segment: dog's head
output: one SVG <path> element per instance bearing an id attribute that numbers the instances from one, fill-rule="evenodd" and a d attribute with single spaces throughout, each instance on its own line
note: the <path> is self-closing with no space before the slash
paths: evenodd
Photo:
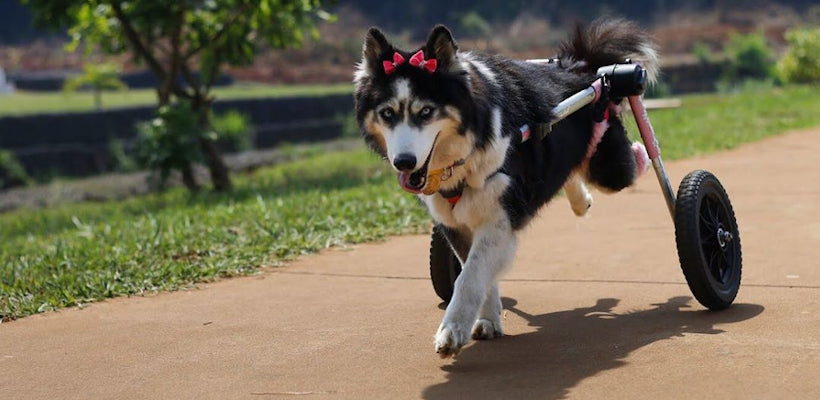
<path id="1" fill-rule="evenodd" d="M 411 51 L 400 49 L 391 44 L 377 28 L 370 28 L 365 40 L 362 60 L 355 75 L 355 92 L 357 121 L 368 144 L 388 161 L 399 174 L 399 182 L 403 189 L 413 193 L 421 192 L 428 183 L 428 172 L 445 168 L 467 157 L 475 145 L 467 131 L 473 112 L 469 79 L 458 58 L 457 47 L 450 31 L 445 26 L 436 26 L 431 32 L 425 46 Z"/>

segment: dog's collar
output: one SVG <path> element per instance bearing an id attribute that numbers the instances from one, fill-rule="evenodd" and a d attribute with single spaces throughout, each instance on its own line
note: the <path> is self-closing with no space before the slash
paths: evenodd
<path id="1" fill-rule="evenodd" d="M 438 193 L 454 207 L 461 197 L 465 186 L 465 182 L 461 181 L 455 188 L 447 190 L 440 190 Z"/>

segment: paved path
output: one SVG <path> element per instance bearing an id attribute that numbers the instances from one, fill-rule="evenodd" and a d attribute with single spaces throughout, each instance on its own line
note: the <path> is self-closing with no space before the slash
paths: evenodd
<path id="1" fill-rule="evenodd" d="M 443 313 L 427 278 L 427 236 L 400 237 L 382 243 L 326 252 L 256 276 L 200 285 L 198 290 L 108 301 L 87 307 L 34 316 L 0 326 L 0 396 L 4 399 L 203 399 L 241 399 L 306 397 L 336 399 L 490 398 L 669 399 L 819 399 L 820 395 L 820 130 L 780 136 L 722 154 L 668 164 L 674 183 L 691 169 L 706 168 L 716 173 L 730 192 L 740 223 L 744 255 L 744 282 L 735 306 L 725 312 L 709 313 L 691 299 L 678 266 L 673 229 L 653 175 L 645 175 L 636 187 L 616 196 L 597 195 L 590 218 L 576 219 L 563 199 L 556 200 L 526 232 L 514 268 L 502 284 L 508 337 L 470 345 L 454 360 L 440 360 L 433 351 L 432 336 Z"/>

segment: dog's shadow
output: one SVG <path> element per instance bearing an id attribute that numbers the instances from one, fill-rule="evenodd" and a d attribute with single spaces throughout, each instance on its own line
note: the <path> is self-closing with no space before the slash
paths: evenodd
<path id="1" fill-rule="evenodd" d="M 533 316 L 517 308 L 515 300 L 504 298 L 504 308 L 528 321 L 529 325 L 537 328 L 535 332 L 504 337 L 492 341 L 476 343 L 463 351 L 453 363 L 441 367 L 448 373 L 446 382 L 426 388 L 422 394 L 425 399 L 466 398 L 476 399 L 515 398 L 559 399 L 565 397 L 571 389 L 584 379 L 604 371 L 620 367 L 631 352 L 655 342 L 689 333 L 706 334 L 719 334 L 725 331 L 715 328 L 715 324 L 726 324 L 747 320 L 760 314 L 765 307 L 749 304 L 736 304 L 722 312 L 696 311 L 682 311 L 689 307 L 690 297 L 675 297 L 662 304 L 653 304 L 654 308 L 618 314 L 612 311 L 620 300 L 611 298 L 599 299 L 594 306 Z"/>

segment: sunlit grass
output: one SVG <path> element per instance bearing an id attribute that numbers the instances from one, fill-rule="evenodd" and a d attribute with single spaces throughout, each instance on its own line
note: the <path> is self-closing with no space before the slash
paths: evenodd
<path id="1" fill-rule="evenodd" d="M 39 113 L 88 111 L 94 109 L 94 102 L 92 94 L 88 92 L 65 93 L 61 92 L 26 92 L 20 91 L 9 95 L 0 95 L 0 116 L 35 114 Z M 352 84 L 343 83 L 341 84 L 313 85 L 280 85 L 242 84 L 224 87 L 218 87 L 213 90 L 214 96 L 219 100 L 298 96 L 309 96 L 352 93 Z M 103 92 L 102 99 L 104 109 L 135 106 L 143 106 L 157 104 L 156 92 L 152 89 L 135 89 L 133 90 Z"/>

